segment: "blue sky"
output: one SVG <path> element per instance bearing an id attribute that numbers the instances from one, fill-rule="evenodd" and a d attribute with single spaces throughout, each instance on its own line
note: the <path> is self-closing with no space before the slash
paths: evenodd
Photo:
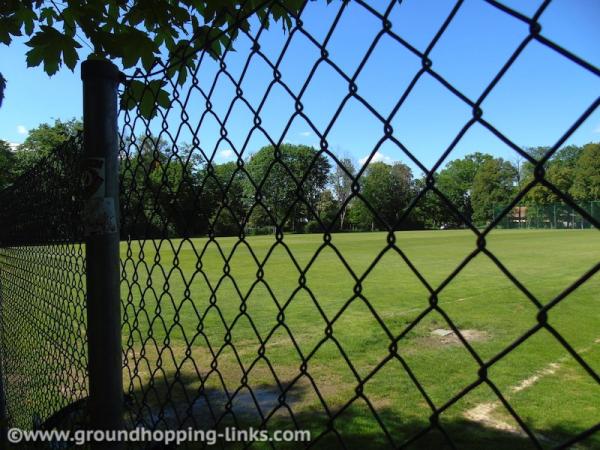
<path id="1" fill-rule="evenodd" d="M 519 146 L 552 145 L 600 94 L 600 78 L 539 43 L 531 42 L 482 105 L 483 117 Z M 430 54 L 433 69 L 470 99 L 476 99 L 528 33 L 528 26 L 480 0 L 465 0 L 457 15 Z M 5 102 L 0 111 L 0 139 L 21 143 L 29 129 L 54 118 L 67 119 L 81 116 L 81 87 L 78 67 L 74 74 L 66 68 L 50 79 L 40 68 L 28 69 L 25 64 L 26 47 L 19 41 L 9 48 L 0 45 L 0 70 L 9 81 Z M 395 137 L 430 168 L 471 117 L 471 109 L 431 76 L 424 74 L 391 122 Z M 383 116 L 388 116 L 421 65 L 421 60 L 387 35 L 378 43 L 357 79 L 358 92 Z M 554 0 L 540 18 L 543 35 L 596 66 L 600 66 L 600 2 L 596 0 Z M 348 75 L 352 76 L 381 27 L 381 21 L 361 6 L 351 2 L 344 12 L 327 46 L 331 59 Z M 383 135 L 383 124 L 357 101 L 351 98 L 327 134 L 328 147 L 338 154 L 363 161 Z M 390 16 L 392 30 L 418 50 L 424 51 L 454 5 L 452 0 L 406 0 L 394 7 Z M 214 119 L 205 119 L 199 128 L 200 146 L 219 162 L 235 158 L 232 148 L 248 155 L 268 142 L 260 132 L 254 131 L 244 147 L 252 122 L 252 115 L 241 102 L 236 102 L 227 123 L 229 142 L 219 138 L 219 127 Z M 349 89 L 347 83 L 327 64 L 321 62 L 302 98 L 305 112 L 322 134 Z M 270 93 L 260 113 L 264 127 L 273 139 L 318 146 L 318 136 L 306 122 L 297 117 L 283 138 L 281 133 L 294 111 L 294 102 L 278 85 Z M 295 33 L 281 63 L 282 80 L 297 94 L 320 55 L 316 47 L 301 33 Z M 464 136 L 451 154 L 450 160 L 475 151 L 488 152 L 514 161 L 516 154 L 481 125 L 475 124 Z M 320 2 L 310 3 L 303 16 L 304 28 L 322 43 L 342 3 L 335 1 L 330 5 Z M 255 56 L 242 83 L 244 95 L 254 107 L 258 106 L 272 77 L 272 71 Z M 212 97 L 215 113 L 223 119 L 234 96 L 234 87 L 223 77 L 219 78 Z M 567 143 L 579 144 L 600 140 L 600 111 L 596 110 Z M 287 38 L 277 25 L 260 37 L 261 48 L 272 62 L 277 59 Z M 251 43 L 240 37 L 226 61 L 228 71 L 238 81 Z M 178 142 L 191 142 L 190 129 L 181 126 L 181 110 L 175 106 L 166 118 L 172 133 L 179 128 Z M 186 109 L 194 129 L 204 111 L 204 101 L 198 91 L 193 91 Z M 375 158 L 386 161 L 410 161 L 397 146 L 387 141 Z M 540 0 L 503 0 L 505 4 L 531 17 L 540 4 Z M 200 87 L 208 91 L 219 66 L 207 60 L 199 72 Z M 388 2 L 375 1 L 370 4 L 382 12 Z M 158 133 L 161 126 L 157 118 L 150 128 Z M 134 133 L 141 133 L 144 127 L 138 122 Z M 84 46 L 80 55 L 85 58 L 87 50 Z M 189 84 L 182 89 L 187 94 Z"/>

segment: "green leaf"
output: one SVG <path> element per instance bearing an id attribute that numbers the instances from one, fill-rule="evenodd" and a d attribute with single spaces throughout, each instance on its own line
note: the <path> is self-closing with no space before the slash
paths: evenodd
<path id="1" fill-rule="evenodd" d="M 48 47 L 44 53 L 44 71 L 49 75 L 53 75 L 57 72 L 59 68 L 61 63 L 60 58 L 60 49 L 53 47 Z"/>
<path id="2" fill-rule="evenodd" d="M 142 95 L 139 106 L 139 110 L 141 115 L 146 118 L 153 118 L 156 114 L 154 99 L 149 90 L 145 90 Z"/>
<path id="3" fill-rule="evenodd" d="M 185 82 L 187 79 L 188 72 L 187 67 L 183 66 L 181 66 L 179 70 L 177 81 L 177 83 L 181 86 L 182 86 L 186 83 Z"/>
<path id="4" fill-rule="evenodd" d="M 158 105 L 164 108 L 168 108 L 171 104 L 170 98 L 168 92 L 162 89 L 160 89 L 158 93 L 157 100 L 156 100 Z"/>
<path id="5" fill-rule="evenodd" d="M 76 24 L 72 12 L 69 8 L 65 8 L 62 12 L 62 17 L 64 22 L 63 25 L 63 29 L 66 35 L 70 37 L 75 37 L 77 25 Z"/>
<path id="6" fill-rule="evenodd" d="M 40 16 L 40 20 L 45 20 L 48 26 L 52 26 L 53 24 L 54 19 L 58 18 L 54 9 L 50 7 L 46 7 L 41 9 Z"/>
<path id="7" fill-rule="evenodd" d="M 145 70 L 149 72 L 152 68 L 156 59 L 155 56 L 153 52 L 145 52 L 142 56 L 142 64 Z"/>
<path id="8" fill-rule="evenodd" d="M 27 67 L 35 67 L 39 65 L 43 62 L 44 56 L 44 52 L 43 48 L 38 47 L 34 47 L 26 53 L 26 57 Z"/>
<path id="9" fill-rule="evenodd" d="M 121 108 L 123 109 L 130 110 L 134 109 L 139 102 L 144 85 L 144 83 L 138 80 L 131 80 L 128 85 L 127 88 L 121 98 Z"/>
<path id="10" fill-rule="evenodd" d="M 73 69 L 78 59 L 77 53 L 75 49 L 82 46 L 71 37 L 61 33 L 53 27 L 43 25 L 40 30 L 25 44 L 33 49 L 27 52 L 27 63 L 29 67 L 36 66 L 43 62 L 45 72 L 51 75 L 57 72 L 63 60 L 69 68 Z"/>
<path id="11" fill-rule="evenodd" d="M 158 47 L 147 34 L 134 28 L 128 27 L 127 31 L 115 34 L 115 38 L 122 48 L 121 52 L 123 65 L 126 68 L 135 66 L 141 58 L 144 69 L 149 70 L 154 62 L 156 53 L 158 53 Z"/>
<path id="12" fill-rule="evenodd" d="M 33 33 L 34 27 L 34 23 L 37 19 L 37 15 L 32 8 L 25 7 L 21 7 L 16 13 L 17 18 L 24 24 L 26 33 L 29 37 Z"/>
<path id="13" fill-rule="evenodd" d="M 150 119 L 157 115 L 157 106 L 168 108 L 171 103 L 169 93 L 163 89 L 165 82 L 161 80 L 154 80 L 146 84 L 138 80 L 132 80 L 129 84 L 121 100 L 121 107 L 128 110 L 138 107 L 139 114 L 146 119 Z"/>
<path id="14" fill-rule="evenodd" d="M 21 29 L 20 21 L 14 16 L 0 17 L 0 42 L 9 45 L 12 40 L 11 36 L 21 36 L 20 27 Z"/>
<path id="15" fill-rule="evenodd" d="M 78 55 L 76 51 L 73 47 L 68 47 L 64 49 L 63 50 L 63 58 L 65 63 L 67 67 L 73 71 L 77 63 L 78 59 Z"/>

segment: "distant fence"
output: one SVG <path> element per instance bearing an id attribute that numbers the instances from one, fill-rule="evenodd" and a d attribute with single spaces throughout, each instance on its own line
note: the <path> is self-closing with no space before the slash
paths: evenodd
<path id="1" fill-rule="evenodd" d="M 576 209 L 565 203 L 554 203 L 550 204 L 540 205 L 535 204 L 524 206 L 516 206 L 510 209 L 507 214 L 504 214 L 506 207 L 498 207 L 494 209 L 493 217 L 495 221 L 499 219 L 498 224 L 498 228 L 504 228 L 509 229 L 516 228 L 549 229 L 591 229 L 595 228 L 594 224 L 590 221 Z M 578 202 L 578 204 L 590 217 L 594 218 L 596 222 L 600 221 L 600 201 L 588 201 Z"/>

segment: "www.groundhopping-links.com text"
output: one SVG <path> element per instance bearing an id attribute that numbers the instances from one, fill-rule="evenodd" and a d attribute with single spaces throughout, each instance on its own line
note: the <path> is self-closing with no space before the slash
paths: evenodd
<path id="1" fill-rule="evenodd" d="M 191 428 L 176 430 L 150 430 L 142 428 L 137 428 L 129 430 L 77 430 L 73 431 L 61 430 L 25 430 L 17 428 L 11 428 L 8 432 L 8 441 L 13 444 L 28 442 L 68 442 L 77 445 L 82 445 L 93 442 L 127 442 L 131 443 L 148 442 L 179 445 L 188 442 L 201 442 L 210 446 L 215 445 L 219 442 L 309 442 L 311 438 L 310 430 L 279 430 L 271 431 L 252 428 L 240 429 L 233 427 L 226 428 L 222 431 L 212 430 L 199 430 Z"/>

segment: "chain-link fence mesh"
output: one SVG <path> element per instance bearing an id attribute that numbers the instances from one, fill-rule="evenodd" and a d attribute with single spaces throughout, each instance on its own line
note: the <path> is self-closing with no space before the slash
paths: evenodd
<path id="1" fill-rule="evenodd" d="M 506 228 L 560 229 L 587 229 L 594 228 L 593 224 L 589 222 L 576 211 L 568 205 L 560 203 L 554 203 L 552 204 L 540 205 L 536 204 L 524 206 L 516 206 L 506 215 L 501 214 L 505 208 L 501 206 L 494 209 L 494 218 L 499 217 L 503 217 L 497 227 Z M 600 221 L 600 201 L 591 201 L 587 202 L 580 202 L 580 206 L 597 222 Z"/>
<path id="2" fill-rule="evenodd" d="M 501 244 L 495 245 L 494 234 L 534 186 L 544 186 L 589 227 L 599 229 L 599 218 L 544 178 L 544 165 L 600 104 L 595 98 L 539 161 L 487 120 L 481 105 L 529 45 L 541 45 L 580 70 L 599 77 L 599 69 L 545 37 L 538 24 L 550 2 L 544 2 L 530 17 L 491 0 L 485 6 L 530 30 L 477 98 L 467 95 L 436 71 L 432 53 L 464 3 L 456 2 L 423 52 L 409 43 L 390 19 L 403 2 L 371 4 L 358 1 L 329 4 L 336 12 L 324 31 L 304 25 L 312 4 L 306 2 L 299 13 L 287 10 L 294 23 L 275 50 L 265 40 L 266 28 L 257 21 L 252 31 L 241 31 L 237 41 L 214 61 L 204 50 L 186 82 L 179 85 L 169 62 L 156 64 L 149 72 L 137 71 L 127 83 L 142 80 L 155 101 L 152 118 L 136 109 L 121 111 L 122 232 L 127 241 L 122 250 L 122 286 L 125 381 L 131 400 L 129 422 L 154 428 L 247 426 L 312 430 L 311 446 L 326 448 L 561 448 L 589 438 L 600 428 L 597 407 L 589 406 L 584 425 L 547 430 L 531 416 L 547 414 L 515 400 L 519 379 L 549 369 L 541 347 L 530 347 L 542 335 L 549 338 L 542 346 L 569 360 L 593 398 L 598 399 L 598 365 L 587 360 L 577 338 L 577 347 L 561 334 L 561 306 L 600 269 L 597 258 L 546 299 L 522 282 L 526 266 L 504 265 Z M 436 173 L 471 127 L 481 126 L 534 167 L 534 176 L 481 230 L 436 186 Z M 428 169 L 391 126 L 418 84 L 427 77 L 473 112 L 435 163 Z M 403 209 L 390 215 L 370 204 L 362 185 L 369 163 L 384 143 L 391 144 L 404 159 L 424 173 L 423 182 Z M 444 262 L 443 242 L 411 254 L 409 242 L 399 232 L 426 199 L 433 197 L 451 212 L 472 237 L 440 278 L 428 271 Z M 395 103 L 390 113 L 380 110 L 361 95 L 360 75 L 384 38 L 411 54 L 418 66 L 406 87 L 382 86 Z M 479 283 L 502 279 L 498 302 L 507 302 L 521 313 L 499 333 L 497 345 L 480 344 L 490 337 L 485 330 L 472 330 L 451 303 L 493 295 L 475 284 L 463 286 L 474 264 L 489 268 Z M 356 102 L 381 126 L 368 160 L 354 173 L 336 153 L 330 136 L 349 102 Z M 338 26 L 352 8 L 380 25 L 352 70 L 344 69 L 329 47 Z M 319 106 L 333 112 L 329 121 L 319 123 L 305 108 L 306 93 L 323 69 L 331 72 L 330 87 L 345 86 L 345 92 L 334 105 L 329 97 Z M 349 190 L 331 217 L 324 219 L 314 187 L 326 170 L 341 172 Z M 332 234 L 349 205 L 360 203 L 376 227 L 388 232 L 377 237 Z M 299 120 L 318 140 L 315 150 L 306 152 L 288 144 L 293 138 L 290 131 Z M 314 51 L 304 55 L 302 75 L 282 70 L 300 39 Z M 263 89 L 247 91 L 248 81 L 261 76 Z M 233 158 L 230 164 L 219 164 L 223 149 Z M 367 256 L 353 252 L 366 238 Z M 306 237 L 290 234 L 302 229 L 319 234 Z M 543 394 L 562 402 L 555 388 Z M 343 133 L 358 137 L 362 130 L 346 128 Z M 151 89 L 162 85 L 170 99 Z M 269 128 L 275 114 L 283 126 Z M 272 442 L 246 445 L 277 447 Z M 419 355 L 428 361 L 423 372 Z M 272 104 L 276 94 L 285 99 Z"/>
<path id="3" fill-rule="evenodd" d="M 87 397 L 87 365 L 85 287 L 85 255 L 80 214 L 81 208 L 81 140 L 78 136 L 62 144 L 33 168 L 15 181 L 12 186 L 0 192 L 0 311 L 1 354 L 8 422 L 12 426 L 28 429 L 45 426 L 51 422 L 60 426 L 69 425 L 69 418 L 60 417 L 64 410 Z"/>
<path id="4" fill-rule="evenodd" d="M 595 233 L 600 227 L 599 218 L 545 178 L 545 165 L 600 104 L 598 97 L 576 116 L 544 156 L 536 159 L 489 121 L 481 106 L 530 45 L 538 45 L 591 76 L 600 77 L 598 68 L 546 37 L 539 26 L 550 0 L 528 16 L 493 0 L 484 3 L 498 15 L 529 30 L 476 98 L 464 92 L 435 69 L 434 51 L 464 6 L 460 0 L 451 8 L 422 50 L 411 44 L 391 19 L 403 4 L 396 1 L 374 5 L 357 1 L 330 4 L 334 13 L 324 29 L 311 28 L 306 18 L 314 4 L 307 2 L 296 12 L 277 2 L 293 20 L 275 50 L 265 42 L 266 22 L 258 20 L 215 58 L 201 50 L 187 80 L 177 83 L 176 62 L 157 62 L 149 72 L 139 71 L 126 80 L 122 104 L 129 107 L 135 80 L 147 86 L 140 106 L 121 110 L 121 248 L 124 367 L 128 426 L 221 429 L 227 426 L 311 431 L 311 442 L 288 444 L 293 448 L 564 448 L 574 445 L 591 448 L 599 442 L 597 319 L 593 303 L 600 264 L 589 248 L 596 234 L 566 243 L 557 275 L 543 250 L 563 238 L 553 233 L 535 244 L 531 235 L 501 235 L 497 231 L 533 188 L 545 187 Z M 81 244 L 78 142 L 69 142 L 0 197 L 0 284 L 3 370 L 10 423 L 27 428 L 36 417 L 41 421 L 86 395 L 84 248 Z M 439 187 L 435 176 L 470 129 L 480 126 L 534 167 L 531 178 L 482 229 Z M 392 125 L 425 78 L 473 112 L 429 168 Z M 365 193 L 365 177 L 381 146 L 390 145 L 423 176 L 402 208 L 389 212 L 377 207 Z M 412 57 L 418 66 L 405 86 L 385 86 L 394 107 L 385 111 L 362 95 L 361 75 L 384 39 Z M 382 129 L 356 172 L 334 150 L 333 132 L 351 101 Z M 330 50 L 332 38 L 352 8 L 379 26 L 363 47 L 356 68 L 345 67 Z M 402 231 L 432 197 L 464 228 L 450 250 L 451 232 L 438 232 L 428 243 Z M 306 107 L 309 89 L 325 68 L 330 74 L 329 87 L 343 86 L 343 96 L 322 104 L 332 115 L 324 122 Z M 362 234 L 332 233 L 343 226 L 349 206 L 358 204 L 366 223 L 384 233 Z M 321 192 L 333 171 L 347 189 L 325 216 Z M 303 62 L 304 72 L 291 74 L 282 69 L 300 39 L 314 51 Z M 291 145 L 290 131 L 298 120 L 319 140 L 314 147 Z M 246 442 L 242 447 L 280 448 L 280 442 Z M 247 90 L 247 80 L 261 77 L 264 89 Z M 226 165 L 217 163 L 224 151 L 234 160 Z M 359 136 L 361 129 L 344 128 L 346 135 Z M 516 261 L 506 251 L 518 245 Z M 226 86 L 230 97 L 216 94 Z M 272 127 L 272 116 L 283 122 Z"/>

